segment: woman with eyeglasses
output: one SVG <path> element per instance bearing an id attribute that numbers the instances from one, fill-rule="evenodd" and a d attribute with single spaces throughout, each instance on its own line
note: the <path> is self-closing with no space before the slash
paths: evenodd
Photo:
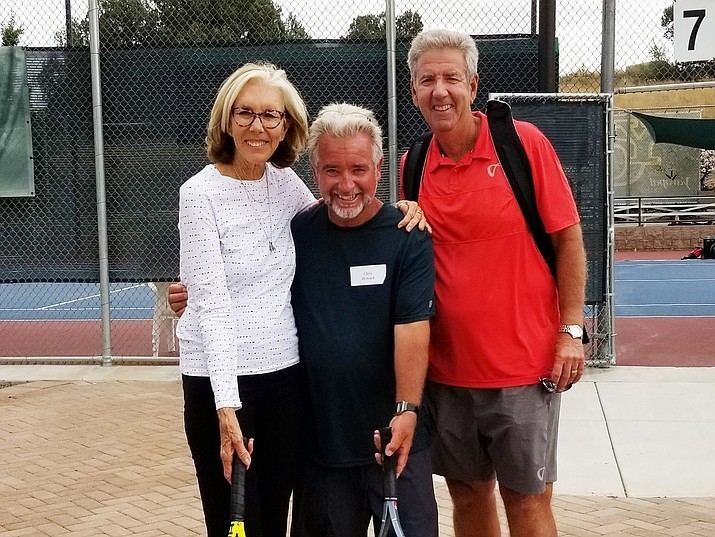
<path id="1" fill-rule="evenodd" d="M 290 168 L 304 148 L 308 130 L 307 110 L 299 94 L 282 70 L 268 64 L 246 64 L 229 76 L 220 87 L 209 119 L 207 139 L 208 165 L 180 187 L 180 277 L 187 290 L 176 284 L 169 289 L 171 307 L 182 315 L 177 330 L 184 397 L 184 423 L 187 440 L 193 458 L 209 537 L 225 537 L 229 526 L 230 475 L 234 453 L 248 469 L 246 481 L 246 531 L 252 537 L 285 537 L 289 501 L 296 475 L 301 392 L 298 370 L 298 339 L 290 301 L 290 290 L 295 268 L 295 253 L 289 225 L 292 217 L 316 201 L 307 186 Z M 417 222 L 415 204 L 409 205 L 403 225 L 412 228 Z"/>

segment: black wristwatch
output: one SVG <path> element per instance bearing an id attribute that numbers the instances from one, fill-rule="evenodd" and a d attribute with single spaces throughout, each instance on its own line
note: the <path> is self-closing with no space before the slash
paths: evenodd
<path id="1" fill-rule="evenodd" d="M 404 400 L 396 402 L 395 407 L 394 415 L 397 416 L 402 414 L 408 411 L 414 412 L 415 414 L 419 415 L 419 405 L 416 405 Z"/>

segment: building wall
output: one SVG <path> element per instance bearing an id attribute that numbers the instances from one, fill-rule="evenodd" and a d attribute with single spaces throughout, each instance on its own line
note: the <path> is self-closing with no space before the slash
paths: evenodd
<path id="1" fill-rule="evenodd" d="M 698 88 L 656 91 L 644 91 L 633 93 L 618 94 L 614 95 L 614 107 L 623 109 L 632 110 L 646 109 L 651 110 L 663 108 L 703 107 L 702 118 L 715 118 L 715 86 L 706 88 Z"/>
<path id="2" fill-rule="evenodd" d="M 715 237 L 715 225 L 677 225 L 673 226 L 652 224 L 647 226 L 627 225 L 620 225 L 615 228 L 615 250 L 688 250 L 702 245 L 704 237 Z"/>

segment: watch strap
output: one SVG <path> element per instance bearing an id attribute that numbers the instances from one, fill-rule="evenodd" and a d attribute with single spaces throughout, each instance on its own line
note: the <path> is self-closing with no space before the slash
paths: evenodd
<path id="1" fill-rule="evenodd" d="M 415 414 L 419 414 L 419 405 L 414 404 L 404 400 L 395 402 L 395 408 L 394 415 L 400 415 L 408 411 L 414 412 Z"/>

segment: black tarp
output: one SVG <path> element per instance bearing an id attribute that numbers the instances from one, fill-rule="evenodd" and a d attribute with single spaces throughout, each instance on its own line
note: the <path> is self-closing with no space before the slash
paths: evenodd
<path id="1" fill-rule="evenodd" d="M 669 118 L 650 115 L 637 112 L 631 113 L 642 122 L 653 139 L 655 143 L 668 143 L 702 149 L 715 150 L 715 119 Z"/>
<path id="2" fill-rule="evenodd" d="M 103 50 L 101 58 L 110 281 L 160 281 L 174 279 L 178 274 L 178 233 L 176 228 L 179 186 L 206 164 L 203 144 L 210 107 L 221 81 L 245 61 L 268 60 L 284 68 L 306 101 L 311 115 L 330 102 L 347 101 L 374 109 L 387 135 L 386 52 L 384 42 L 349 43 L 340 41 L 211 48 Z M 99 281 L 90 60 L 88 50 L 29 49 L 27 55 L 35 171 L 35 198 L 0 198 L 0 282 L 56 281 L 61 282 Z M 537 91 L 537 36 L 477 40 L 480 50 L 480 86 L 476 106 L 483 107 L 488 91 Z M 426 128 L 410 99 L 406 58 L 409 43 L 397 43 L 398 145 L 401 151 Z M 293 168 L 312 186 L 308 167 L 304 158 Z M 388 196 L 389 182 L 384 175 L 378 193 L 384 200 Z"/>

